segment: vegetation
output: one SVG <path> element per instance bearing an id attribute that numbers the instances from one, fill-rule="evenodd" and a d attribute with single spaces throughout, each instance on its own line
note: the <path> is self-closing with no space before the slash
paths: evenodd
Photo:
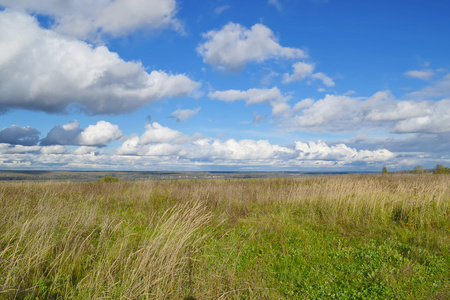
<path id="1" fill-rule="evenodd" d="M 414 173 L 417 174 L 424 174 L 424 170 L 422 166 L 418 165 L 414 168 Z"/>
<path id="2" fill-rule="evenodd" d="M 111 176 L 106 176 L 96 181 L 99 182 L 104 183 L 117 182 L 122 181 L 119 178 Z"/>
<path id="3" fill-rule="evenodd" d="M 387 174 L 388 172 L 387 167 L 383 167 L 382 170 L 382 174 Z"/>
<path id="4" fill-rule="evenodd" d="M 448 296 L 450 272 L 450 176 L 384 175 L 353 175 L 325 176 L 291 179 L 207 180 L 119 182 L 114 184 L 61 182 L 0 182 L 0 204 L 2 211 L 0 222 L 0 298 L 7 299 L 282 299 L 426 299 Z"/>
<path id="5" fill-rule="evenodd" d="M 434 174 L 450 174 L 450 168 L 445 167 L 441 164 L 438 165 L 437 164 L 434 170 Z"/>

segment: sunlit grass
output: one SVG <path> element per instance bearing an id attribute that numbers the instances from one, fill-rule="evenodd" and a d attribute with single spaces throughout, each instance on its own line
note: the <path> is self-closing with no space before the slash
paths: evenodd
<path id="1" fill-rule="evenodd" d="M 0 299 L 180 299 L 191 297 L 198 299 L 275 299 L 286 298 L 309 299 L 426 299 L 448 292 L 450 273 L 450 175 L 359 175 L 314 177 L 295 179 L 214 180 L 72 183 L 68 182 L 20 183 L 0 182 Z"/>

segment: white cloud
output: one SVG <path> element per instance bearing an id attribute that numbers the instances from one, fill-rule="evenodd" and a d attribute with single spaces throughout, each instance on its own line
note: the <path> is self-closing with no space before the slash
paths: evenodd
<path id="1" fill-rule="evenodd" d="M 248 62 L 262 62 L 269 59 L 276 58 L 303 58 L 307 56 L 302 50 L 294 48 L 283 47 L 279 44 L 271 30 L 262 24 L 256 24 L 249 29 L 239 24 L 230 22 L 218 31 L 214 30 L 210 31 L 202 36 L 207 40 L 197 48 L 198 53 L 202 56 L 204 62 L 223 70 L 234 72 L 241 70 Z"/>
<path id="2" fill-rule="evenodd" d="M 296 112 L 300 111 L 305 108 L 312 106 L 314 104 L 314 100 L 311 98 L 307 98 L 305 99 L 304 99 L 295 104 L 293 111 Z"/>
<path id="3" fill-rule="evenodd" d="M 312 102 L 311 99 L 306 99 L 301 101 L 294 106 L 295 111 L 300 112 L 292 118 L 293 126 L 299 129 L 311 128 L 318 131 L 328 130 L 339 131 L 343 129 L 347 129 L 354 128 L 355 121 L 360 121 L 360 113 L 357 99 L 352 98 L 345 96 L 340 96 L 330 95 L 326 94 L 325 98 Z"/>
<path id="4" fill-rule="evenodd" d="M 78 141 L 80 145 L 92 146 L 97 145 L 105 145 L 114 140 L 118 139 L 122 136 L 122 132 L 119 129 L 118 125 L 114 125 L 108 122 L 104 121 L 100 121 L 95 125 L 90 125 L 84 130 L 80 133 L 78 137 Z"/>
<path id="5" fill-rule="evenodd" d="M 224 101 L 229 102 L 233 102 L 237 100 L 241 100 L 245 101 L 247 105 L 259 104 L 264 103 L 268 104 L 272 106 L 272 114 L 275 116 L 286 116 L 289 114 L 290 106 L 286 102 L 290 100 L 290 96 L 283 96 L 281 92 L 277 87 L 274 87 L 270 89 L 250 89 L 246 91 L 236 90 L 217 91 L 209 93 L 208 96 L 212 99 Z"/>
<path id="6" fill-rule="evenodd" d="M 85 130 L 81 129 L 77 121 L 74 121 L 67 124 L 54 127 L 41 142 L 42 146 L 51 145 L 70 145 L 93 146 L 99 146 L 99 147 L 107 145 L 111 141 L 119 139 L 122 135 L 122 133 L 117 126 L 105 121 L 100 121 L 95 125 L 90 125 Z"/>
<path id="7" fill-rule="evenodd" d="M 390 101 L 388 102 L 384 101 L 384 105 L 375 107 L 369 112 L 366 117 L 368 120 L 379 121 L 395 121 L 414 118 L 426 116 L 426 115 L 430 114 L 429 107 L 430 103 L 426 102 L 402 101 Z"/>
<path id="8" fill-rule="evenodd" d="M 388 92 L 378 92 L 371 97 L 362 98 L 334 95 L 327 95 L 322 99 L 315 101 L 308 98 L 297 103 L 293 109 L 296 114 L 283 124 L 292 130 L 324 132 L 323 131 L 355 132 L 361 129 L 368 130 L 388 130 L 394 133 L 441 133 L 450 132 L 450 100 L 445 99 L 437 101 L 425 101 L 397 100 Z"/>
<path id="9" fill-rule="evenodd" d="M 134 110 L 140 107 L 146 106 L 162 98 L 169 97 L 186 96 L 193 92 L 200 85 L 184 75 L 174 75 L 159 71 L 146 72 L 140 62 L 125 62 L 115 53 L 110 51 L 104 46 L 93 47 L 87 43 L 63 37 L 52 31 L 40 28 L 36 20 L 29 16 L 18 12 L 2 11 L 0 15 L 0 80 L 0 110 L 7 110 L 13 108 L 18 108 L 58 113 L 63 112 L 71 105 L 77 105 L 83 110 L 90 114 L 117 114 Z"/>
<path id="10" fill-rule="evenodd" d="M 222 142 L 219 140 L 215 140 L 212 145 L 215 154 L 220 155 L 224 158 L 234 160 L 254 160 L 273 159 L 277 159 L 279 155 L 286 154 L 292 154 L 293 150 L 288 148 L 270 144 L 268 140 L 244 140 L 238 141 L 231 139 L 224 142 Z"/>
<path id="11" fill-rule="evenodd" d="M 187 136 L 180 132 L 161 125 L 155 121 L 153 124 L 147 124 L 145 133 L 144 133 L 139 140 L 140 144 L 161 143 L 172 142 L 176 143 L 180 143 L 184 142 L 187 138 Z"/>
<path id="12" fill-rule="evenodd" d="M 139 138 L 138 136 L 134 136 L 123 142 L 123 143 L 120 147 L 115 150 L 115 152 L 119 155 L 136 155 L 140 152 L 139 149 L 141 146 L 139 143 Z"/>
<path id="13" fill-rule="evenodd" d="M 445 76 L 437 81 L 433 85 L 426 87 L 421 90 L 414 92 L 408 94 L 407 96 L 413 98 L 423 99 L 428 98 L 436 98 L 441 97 L 450 98 L 450 74 L 446 74 Z"/>
<path id="14" fill-rule="evenodd" d="M 324 85 L 328 87 L 331 87 L 335 85 L 334 81 L 329 77 L 325 74 L 321 72 L 319 72 L 312 75 L 312 78 L 315 79 L 321 80 Z"/>
<path id="15" fill-rule="evenodd" d="M 406 118 L 398 122 L 395 126 L 393 131 L 397 133 L 446 133 L 450 132 L 450 100 L 442 100 L 440 101 L 431 101 L 423 102 L 425 108 L 421 115 L 411 116 L 410 118 Z"/>
<path id="16" fill-rule="evenodd" d="M 0 154 L 4 155 L 11 154 L 16 154 L 29 153 L 38 152 L 42 149 L 38 146 L 32 146 L 16 145 L 12 145 L 8 143 L 0 143 Z"/>
<path id="17" fill-rule="evenodd" d="M 42 147 L 40 151 L 42 154 L 49 155 L 53 154 L 54 155 L 60 154 L 64 154 L 68 152 L 68 148 L 66 146 L 60 145 L 51 145 L 53 146 L 48 146 Z"/>
<path id="18" fill-rule="evenodd" d="M 180 132 L 161 125 L 155 121 L 152 124 L 146 124 L 144 133 L 140 137 L 135 135 L 132 136 L 123 142 L 121 146 L 114 151 L 117 155 L 172 155 L 181 149 L 178 145 L 187 143 L 196 137 L 190 137 Z"/>
<path id="19" fill-rule="evenodd" d="M 293 64 L 293 70 L 294 68 L 293 74 L 284 74 L 283 81 L 283 83 L 290 83 L 296 81 L 302 80 L 307 77 L 312 75 L 316 65 L 312 64 L 303 62 L 298 62 Z"/>
<path id="20" fill-rule="evenodd" d="M 385 161 L 395 158 L 395 154 L 386 149 L 382 149 L 373 151 L 365 150 L 358 150 L 349 147 L 344 144 L 338 144 L 333 146 L 329 146 L 324 142 L 319 140 L 317 143 L 313 142 L 306 143 L 298 142 L 295 143 L 295 148 L 299 153 L 299 159 L 318 160 L 330 160 L 339 162 L 340 164 L 361 161 L 370 162 Z"/>
<path id="21" fill-rule="evenodd" d="M 179 109 L 175 111 L 171 114 L 171 117 L 175 118 L 177 122 L 182 122 L 194 116 L 200 111 L 200 107 L 194 110 L 187 109 L 183 110 Z"/>
<path id="22" fill-rule="evenodd" d="M 176 0 L 103 0 L 99 1 L 83 0 L 67 0 L 63 1 L 47 0 L 0 0 L 0 4 L 8 8 L 27 11 L 32 13 L 45 15 L 54 18 L 54 23 L 53 28 L 56 32 L 76 37 L 82 39 L 97 39 L 99 34 L 107 34 L 115 37 L 128 34 L 139 29 L 152 30 L 164 28 L 172 28 L 176 30 L 181 30 L 180 22 L 174 17 L 177 11 Z"/>
<path id="23" fill-rule="evenodd" d="M 278 0 L 268 0 L 268 4 L 273 6 L 279 11 L 281 11 L 281 5 Z"/>
<path id="24" fill-rule="evenodd" d="M 434 71 L 429 69 L 425 70 L 413 70 L 405 72 L 404 75 L 408 77 L 424 80 L 428 80 L 429 79 L 434 75 Z"/>
<path id="25" fill-rule="evenodd" d="M 98 147 L 86 146 L 82 146 L 76 149 L 77 150 L 72 151 L 72 154 L 77 155 L 95 155 L 95 153 L 98 149 Z"/>
<path id="26" fill-rule="evenodd" d="M 285 73 L 283 77 L 282 83 L 286 84 L 291 82 L 300 81 L 306 78 L 310 78 L 314 80 L 319 80 L 328 87 L 331 87 L 335 85 L 334 81 L 332 79 L 322 72 L 314 73 L 313 72 L 315 68 L 315 64 L 311 63 L 301 62 L 297 62 L 293 64 L 293 73 L 291 74 Z"/>

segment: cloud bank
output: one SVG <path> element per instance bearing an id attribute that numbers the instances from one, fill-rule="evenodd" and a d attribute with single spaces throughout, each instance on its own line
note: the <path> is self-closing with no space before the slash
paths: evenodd
<path id="1" fill-rule="evenodd" d="M 29 127 L 23 127 L 18 126 L 14 125 L 9 128 L 5 128 L 0 131 L 0 143 L 5 143 L 15 145 L 32 146 L 38 144 L 40 132 L 37 129 Z"/>
<path id="2" fill-rule="evenodd" d="M 110 151 L 106 151 L 99 148 L 108 144 L 122 136 L 121 132 L 117 126 L 101 120 L 95 125 L 91 125 L 84 129 L 80 128 L 78 122 L 74 121 L 63 125 L 54 127 L 42 141 L 39 145 L 29 146 L 0 142 L 0 168 L 17 167 L 48 168 L 55 165 L 63 169 L 78 169 L 82 168 L 93 169 L 111 169 L 138 170 L 148 168 L 149 166 L 191 170 L 206 167 L 234 166 L 240 168 L 255 167 L 263 169 L 281 170 L 286 169 L 291 170 L 300 167 L 312 167 L 318 164 L 331 167 L 336 166 L 350 166 L 355 163 L 366 165 L 378 165 L 395 158 L 395 154 L 385 149 L 372 150 L 351 148 L 343 144 L 329 145 L 323 141 L 313 142 L 295 142 L 295 146 L 282 146 L 270 143 L 268 140 L 234 139 L 221 140 L 216 138 L 209 138 L 197 133 L 191 136 L 161 125 L 156 122 L 146 125 L 146 130 L 141 136 L 133 135 L 125 139 L 119 147 Z"/>

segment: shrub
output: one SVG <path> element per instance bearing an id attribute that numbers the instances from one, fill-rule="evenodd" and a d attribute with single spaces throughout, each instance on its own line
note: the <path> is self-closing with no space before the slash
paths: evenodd
<path id="1" fill-rule="evenodd" d="M 441 164 L 438 165 L 437 164 L 434 170 L 434 174 L 450 174 L 450 168 L 445 167 Z"/>
<path id="2" fill-rule="evenodd" d="M 100 178 L 102 179 L 97 180 L 97 182 L 107 183 L 112 182 L 120 182 L 121 180 L 121 179 L 111 176 L 106 176 L 104 177 Z"/>

